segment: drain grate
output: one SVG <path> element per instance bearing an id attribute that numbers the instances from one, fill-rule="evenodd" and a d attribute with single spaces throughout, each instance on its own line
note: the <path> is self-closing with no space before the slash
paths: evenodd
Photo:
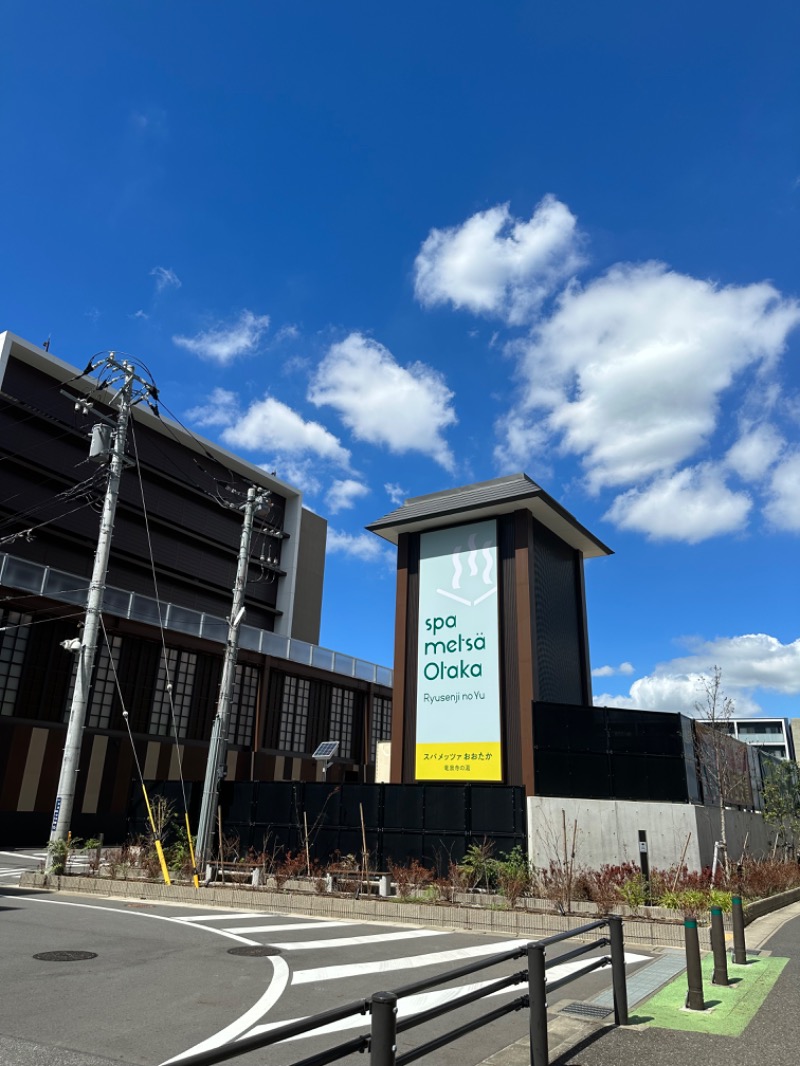
<path id="1" fill-rule="evenodd" d="M 251 946 L 245 946 L 228 949 L 227 953 L 235 956 L 254 957 L 261 957 L 279 955 L 282 953 L 276 948 L 262 945 L 253 945 Z"/>
<path id="2" fill-rule="evenodd" d="M 97 957 L 96 953 L 85 951 L 50 951 L 35 954 L 33 958 L 40 961 L 57 962 L 69 962 L 89 960 Z"/>
<path id="3" fill-rule="evenodd" d="M 560 1013 L 578 1017 L 602 1020 L 613 1013 L 613 1008 L 608 1008 L 604 1006 L 589 1003 L 573 1002 L 561 1010 Z"/>

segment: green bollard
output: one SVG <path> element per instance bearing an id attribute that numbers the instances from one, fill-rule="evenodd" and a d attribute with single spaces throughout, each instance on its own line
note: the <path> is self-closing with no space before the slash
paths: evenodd
<path id="1" fill-rule="evenodd" d="M 733 936 L 734 949 L 733 954 L 733 962 L 738 965 L 746 965 L 747 961 L 742 904 L 742 900 L 740 896 L 734 895 L 732 898 L 732 914 Z"/>
<path id="2" fill-rule="evenodd" d="M 688 991 L 685 1005 L 688 1010 L 705 1011 L 697 920 L 693 919 L 685 919 L 684 924 L 685 941 L 687 968 L 687 977 Z"/>
<path id="3" fill-rule="evenodd" d="M 722 909 L 718 906 L 711 906 L 711 935 L 714 965 L 712 983 L 716 985 L 728 986 L 729 982 L 727 966 L 727 956 L 725 946 L 725 935 L 723 922 Z"/>

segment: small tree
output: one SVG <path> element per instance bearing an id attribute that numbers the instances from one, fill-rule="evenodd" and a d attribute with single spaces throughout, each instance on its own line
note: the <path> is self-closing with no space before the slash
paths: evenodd
<path id="1" fill-rule="evenodd" d="M 800 828 L 800 782 L 797 765 L 786 761 L 769 758 L 768 762 L 769 768 L 766 775 L 762 793 L 764 818 L 775 830 L 774 856 L 780 846 L 786 847 L 790 842 L 794 845 L 797 833 Z"/>
<path id="2" fill-rule="evenodd" d="M 734 701 L 723 692 L 721 667 L 715 665 L 710 676 L 701 676 L 699 683 L 704 697 L 694 702 L 700 724 L 698 728 L 698 756 L 701 774 L 706 792 L 717 805 L 719 814 L 719 839 L 722 846 L 725 869 L 728 870 L 727 840 L 725 817 L 725 803 L 746 805 L 749 789 L 749 773 L 746 747 L 731 736 L 731 722 L 735 709 Z"/>

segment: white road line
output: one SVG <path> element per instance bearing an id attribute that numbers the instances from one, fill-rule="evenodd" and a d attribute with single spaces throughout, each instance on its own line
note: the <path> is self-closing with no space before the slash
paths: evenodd
<path id="1" fill-rule="evenodd" d="M 13 857 L 18 861 L 23 861 L 38 862 L 47 857 L 46 853 L 35 855 L 28 855 L 17 852 L 4 851 L 0 851 L 0 855 L 3 856 Z"/>
<path id="2" fill-rule="evenodd" d="M 5 877 L 18 876 L 28 868 L 21 868 L 14 869 L 5 869 L 0 872 L 0 877 Z"/>
<path id="3" fill-rule="evenodd" d="M 352 927 L 353 922 L 335 921 L 307 921 L 300 923 L 293 923 L 240 927 L 235 927 L 229 931 L 233 931 L 241 933 L 260 933 L 264 932 L 306 930 L 316 930 L 320 928 L 336 928 Z"/>
<path id="4" fill-rule="evenodd" d="M 280 998 L 289 983 L 289 968 L 285 961 L 279 957 L 266 956 L 272 965 L 273 975 L 269 986 L 253 1007 L 221 1031 L 197 1045 L 168 1060 L 169 1063 L 176 1062 L 196 1052 L 220 1046 L 240 1035 L 252 1026 L 270 1010 Z M 205 926 L 182 922 L 177 918 L 118 908 L 74 903 L 66 901 L 41 899 L 26 897 L 26 902 L 37 903 L 48 903 L 64 906 L 106 911 L 112 913 L 166 921 L 173 924 L 219 935 L 251 945 L 258 943 L 227 932 Z M 0 898 L 18 899 L 16 896 L 0 896 Z M 161 1066 L 167 1066 L 166 1062 Z"/>
<path id="5" fill-rule="evenodd" d="M 350 937 L 335 937 L 312 941 L 299 941 L 280 943 L 269 941 L 273 946 L 285 951 L 298 951 L 314 949 L 326 949 L 346 947 L 354 947 L 371 944 L 393 942 L 393 941 L 435 936 L 449 935 L 447 931 L 416 929 L 387 934 L 378 934 Z"/>
<path id="6" fill-rule="evenodd" d="M 166 921 L 187 928 L 193 928 L 197 930 L 223 936 L 229 939 L 251 946 L 261 946 L 258 942 L 222 930 L 200 925 L 194 926 L 190 923 L 184 922 L 180 918 L 153 914 L 137 910 L 131 910 L 114 907 L 108 907 L 57 900 L 30 897 L 26 896 L 24 901 L 32 903 L 39 903 L 96 910 L 129 916 Z M 18 900 L 19 896 L 0 896 L 0 898 L 5 898 Z"/>
<path id="7" fill-rule="evenodd" d="M 398 1018 L 408 1017 L 447 1003 L 459 997 L 484 988 L 499 978 L 491 979 L 442 989 L 430 990 L 398 1000 Z M 355 1015 L 317 1029 L 312 1032 L 291 1038 L 288 1042 L 354 1029 L 370 1027 L 370 1016 Z M 548 980 L 554 981 L 580 970 L 590 959 L 586 958 L 554 966 L 547 970 Z M 304 1021 L 308 1016 L 296 1018 L 256 1026 L 246 1035 L 251 1036 L 263 1034 L 285 1025 Z M 527 982 L 523 982 L 491 993 L 486 999 L 512 994 L 520 995 L 527 993 Z M 626 965 L 648 960 L 651 956 L 625 953 Z"/>
<path id="8" fill-rule="evenodd" d="M 293 974 L 292 984 L 302 984 L 374 973 L 382 973 L 405 969 L 412 969 L 501 953 L 526 945 L 529 939 L 488 943 L 473 947 L 409 957 L 324 967 L 297 971 Z"/>
<path id="9" fill-rule="evenodd" d="M 179 1062 L 188 1056 L 219 1047 L 243 1034 L 249 1029 L 275 1005 L 287 986 L 289 978 L 289 967 L 282 958 L 267 956 L 273 968 L 273 977 L 265 993 L 250 1009 L 229 1025 L 204 1041 L 165 1061 L 161 1066 Z"/>
<path id="10" fill-rule="evenodd" d="M 398 1003 L 398 1018 L 410 1016 L 438 1005 L 451 1001 L 459 996 L 487 986 L 492 981 L 484 981 L 441 990 L 431 991 L 401 999 Z M 370 1015 L 355 1015 L 329 1024 L 312 1032 L 293 1037 L 281 1043 L 321 1036 L 350 1029 L 367 1028 L 371 1025 Z M 246 1035 L 251 1036 L 263 1034 L 285 1025 L 305 1021 L 310 1015 L 297 1018 L 259 1025 Z M 521 994 L 527 986 L 522 983 L 492 994 L 496 995 L 514 992 Z"/>
<path id="11" fill-rule="evenodd" d="M 214 914 L 200 915 L 196 916 L 192 915 L 186 915 L 175 918 L 176 921 L 187 923 L 214 921 L 222 921 L 261 917 L 259 918 L 273 917 L 269 913 L 260 912 L 219 912 Z"/>

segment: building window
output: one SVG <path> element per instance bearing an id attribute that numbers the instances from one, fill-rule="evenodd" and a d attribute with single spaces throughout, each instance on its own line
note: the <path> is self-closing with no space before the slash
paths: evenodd
<path id="1" fill-rule="evenodd" d="M 372 724 L 370 739 L 370 762 L 374 763 L 376 758 L 377 742 L 390 740 L 391 736 L 392 702 L 389 698 L 375 696 L 372 701 L 373 705 Z"/>
<path id="2" fill-rule="evenodd" d="M 32 616 L 14 611 L 0 611 L 0 622 L 2 626 L 0 633 L 0 715 L 13 715 L 19 687 L 30 625 L 33 621 Z"/>
<path id="3" fill-rule="evenodd" d="M 353 723 L 356 693 L 352 690 L 334 686 L 332 690 L 329 720 L 329 730 L 327 739 L 339 742 L 338 756 L 351 760 L 353 743 Z"/>
<path id="4" fill-rule="evenodd" d="M 236 667 L 234 689 L 232 698 L 229 737 L 229 741 L 234 744 L 248 746 L 252 743 L 254 721 L 257 703 L 260 674 L 258 667 L 239 663 Z"/>
<path id="5" fill-rule="evenodd" d="M 289 751 L 301 752 L 305 751 L 309 704 L 309 694 L 310 684 L 308 680 L 287 675 L 284 679 L 281 707 L 279 739 L 279 749 Z"/>
<path id="6" fill-rule="evenodd" d="M 197 654 L 174 648 L 167 648 L 166 661 L 161 657 L 151 710 L 149 728 L 151 734 L 184 738 L 187 732 L 197 660 Z M 171 720 L 170 695 L 175 719 L 174 731 Z"/>
<path id="7" fill-rule="evenodd" d="M 111 718 L 117 686 L 116 678 L 118 674 L 122 643 L 121 637 L 114 636 L 109 639 L 111 656 L 105 643 L 99 646 L 95 658 L 94 677 L 89 698 L 86 725 L 90 728 L 110 729 Z M 76 682 L 79 656 L 75 654 L 70 682 L 66 698 L 63 719 L 67 721 L 70 714 Z"/>

